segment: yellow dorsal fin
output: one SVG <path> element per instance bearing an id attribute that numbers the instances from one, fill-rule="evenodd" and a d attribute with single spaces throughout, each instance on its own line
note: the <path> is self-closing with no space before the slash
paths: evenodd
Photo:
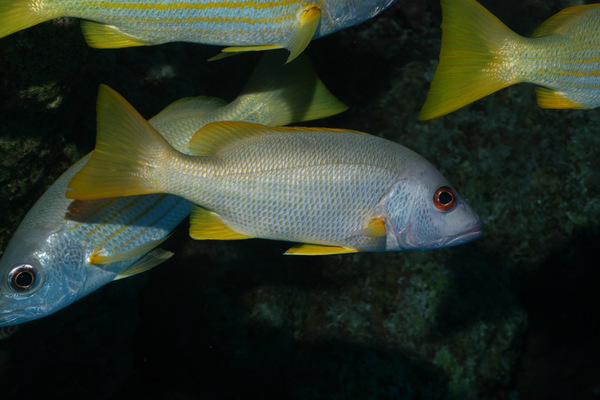
<path id="1" fill-rule="evenodd" d="M 158 265 L 172 257 L 174 253 L 161 249 L 153 249 L 148 253 L 137 261 L 131 266 L 116 276 L 114 280 L 117 280 L 133 276 L 146 271 Z"/>
<path id="2" fill-rule="evenodd" d="M 300 12 L 299 18 L 300 26 L 289 38 L 286 42 L 283 47 L 287 48 L 290 52 L 287 62 L 294 60 L 308 45 L 312 39 L 320 22 L 321 14 L 321 10 L 319 6 L 314 5 L 310 5 Z"/>
<path id="3" fill-rule="evenodd" d="M 215 56 L 207 60 L 210 61 L 214 61 L 222 59 L 245 52 L 256 51 L 261 51 L 279 49 L 284 47 L 280 45 L 252 45 L 250 46 L 237 46 L 227 47 L 221 50 L 223 51 Z"/>
<path id="4" fill-rule="evenodd" d="M 358 250 L 350 247 L 338 246 L 334 246 L 314 244 L 301 243 L 294 246 L 287 250 L 284 254 L 289 255 L 325 255 L 342 254 L 358 252 Z"/>
<path id="5" fill-rule="evenodd" d="M 562 10 L 544 22 L 533 32 L 532 37 L 540 37 L 555 34 L 562 34 L 566 33 L 572 25 L 579 21 L 579 19 L 589 14 L 592 8 L 598 7 L 597 3 L 588 5 L 574 6 Z"/>
<path id="6" fill-rule="evenodd" d="M 114 26 L 90 21 L 82 21 L 81 26 L 86 41 L 90 47 L 99 48 L 118 48 L 153 45 L 150 42 L 141 40 L 123 32 L 118 28 Z"/>
<path id="7" fill-rule="evenodd" d="M 333 96 L 317 75 L 307 55 L 303 53 L 290 63 L 284 64 L 285 60 L 289 53 L 285 49 L 264 53 L 241 93 L 231 104 L 229 108 L 244 110 L 244 120 L 248 122 L 256 122 L 271 126 L 281 126 L 296 122 L 305 121 L 327 117 L 345 111 L 348 107 Z"/>
<path id="8" fill-rule="evenodd" d="M 168 237 L 148 242 L 136 247 L 123 251 L 109 255 L 108 256 L 106 251 L 100 248 L 96 249 L 90 256 L 89 263 L 93 265 L 103 265 L 138 257 L 148 252 L 165 241 Z"/>
<path id="9" fill-rule="evenodd" d="M 551 89 L 543 87 L 536 86 L 537 102 L 539 106 L 543 108 L 558 109 L 579 109 L 586 108 L 575 102 L 569 99 L 563 94 Z"/>
<path id="10" fill-rule="evenodd" d="M 227 226 L 218 215 L 200 206 L 193 206 L 191 211 L 190 220 L 190 235 L 193 239 L 202 240 L 210 239 L 215 240 L 226 240 L 247 239 L 252 237 L 236 232 Z"/>

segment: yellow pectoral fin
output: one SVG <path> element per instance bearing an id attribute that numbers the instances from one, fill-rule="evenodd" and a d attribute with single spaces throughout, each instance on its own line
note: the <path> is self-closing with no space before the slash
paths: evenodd
<path id="1" fill-rule="evenodd" d="M 90 256 L 89 263 L 93 265 L 103 265 L 125 260 L 140 256 L 148 252 L 163 243 L 168 237 L 167 237 L 146 243 L 136 247 L 110 255 L 106 255 L 107 252 L 101 248 L 96 249 Z"/>
<path id="2" fill-rule="evenodd" d="M 292 34 L 283 47 L 287 48 L 290 52 L 290 56 L 288 57 L 287 62 L 294 60 L 308 45 L 312 39 L 319 25 L 321 16 L 321 10 L 319 6 L 311 5 L 304 9 L 300 14 L 299 19 L 300 25 L 297 31 Z"/>
<path id="3" fill-rule="evenodd" d="M 315 244 L 310 244 L 302 243 L 294 246 L 287 250 L 284 254 L 289 255 L 325 255 L 342 254 L 358 252 L 358 250 L 350 247 L 336 246 L 321 245 Z"/>
<path id="4" fill-rule="evenodd" d="M 123 32 L 115 26 L 88 21 L 82 21 L 82 28 L 86 41 L 90 47 L 99 48 L 118 48 L 153 45 L 152 43 L 141 40 Z"/>
<path id="5" fill-rule="evenodd" d="M 536 86 L 537 101 L 539 106 L 543 108 L 558 109 L 578 109 L 587 108 L 569 99 L 563 94 L 551 89 L 543 87 Z"/>
<path id="6" fill-rule="evenodd" d="M 171 252 L 161 249 L 154 249 L 141 258 L 131 266 L 122 272 L 113 279 L 117 280 L 133 276 L 146 271 L 160 264 L 170 258 L 175 254 Z"/>
<path id="7" fill-rule="evenodd" d="M 252 237 L 236 232 L 227 226 L 218 215 L 200 206 L 193 206 L 190 217 L 190 237 L 197 240 L 205 240 L 209 239 L 216 240 L 227 240 L 248 239 Z"/>
<path id="8" fill-rule="evenodd" d="M 260 51 L 278 49 L 284 47 L 280 45 L 254 45 L 252 46 L 235 46 L 224 48 L 221 53 L 207 60 L 210 61 L 214 61 L 222 59 L 245 52 L 254 51 Z"/>

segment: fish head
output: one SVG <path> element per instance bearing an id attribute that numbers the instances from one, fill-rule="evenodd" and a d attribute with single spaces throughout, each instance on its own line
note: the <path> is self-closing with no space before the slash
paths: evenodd
<path id="1" fill-rule="evenodd" d="M 375 16 L 392 4 L 396 0 L 323 0 L 325 17 L 329 19 L 331 24 L 338 30 L 353 26 L 369 19 Z"/>
<path id="2" fill-rule="evenodd" d="M 481 234 L 481 219 L 435 167 L 427 162 L 424 167 L 419 168 L 419 172 L 409 177 L 405 177 L 394 183 L 391 189 L 381 200 L 378 206 L 378 214 L 382 215 L 386 228 L 387 250 L 406 250 L 415 249 L 424 250 L 459 245 L 478 238 Z"/>
<path id="3" fill-rule="evenodd" d="M 15 235 L 0 260 L 0 326 L 16 325 L 49 315 L 69 305 L 89 292 L 89 282 L 96 269 L 85 262 L 90 251 L 72 239 L 73 235 L 63 231 L 56 231 L 42 228 L 37 230 L 29 231 L 29 235 Z"/>

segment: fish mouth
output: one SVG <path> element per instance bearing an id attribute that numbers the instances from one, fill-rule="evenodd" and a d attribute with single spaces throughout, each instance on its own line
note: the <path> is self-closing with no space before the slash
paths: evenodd
<path id="1" fill-rule="evenodd" d="M 41 307 L 25 307 L 23 308 L 7 312 L 0 313 L 0 327 L 7 326 L 16 325 L 33 320 L 39 318 L 42 311 Z"/>
<path id="2" fill-rule="evenodd" d="M 449 246 L 454 246 L 463 244 L 474 240 L 480 237 L 482 233 L 481 229 L 482 225 L 481 221 L 477 221 L 479 222 L 473 226 L 468 230 L 456 236 L 450 240 L 444 245 Z"/>

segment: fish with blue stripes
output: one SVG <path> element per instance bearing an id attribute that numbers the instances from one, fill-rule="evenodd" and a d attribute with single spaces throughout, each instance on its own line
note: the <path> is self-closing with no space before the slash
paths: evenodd
<path id="1" fill-rule="evenodd" d="M 213 45 L 228 46 L 223 52 L 230 53 L 285 48 L 290 51 L 288 62 L 302 52 L 312 39 L 319 38 L 370 19 L 388 7 L 394 0 L 276 0 L 192 0 L 186 1 L 164 0 L 45 0 L 0 0 L 0 38 L 53 18 L 69 16 L 83 19 L 82 28 L 89 46 L 100 48 L 117 48 L 134 46 L 155 45 L 170 42 L 193 42 Z"/>
<path id="2" fill-rule="evenodd" d="M 161 194 L 83 201 L 67 199 L 65 195 L 69 181 L 90 160 L 88 154 L 65 172 L 39 199 L 25 217 L 11 239 L 0 261 L 0 326 L 19 324 L 54 313 L 113 280 L 131 276 L 149 269 L 171 257 L 173 253 L 158 248 L 179 222 L 189 215 L 191 203 L 177 196 Z M 346 106 L 333 97 L 316 75 L 306 57 L 301 56 L 291 63 L 284 65 L 285 51 L 265 53 L 239 97 L 229 104 L 218 98 L 204 97 L 186 98 L 173 103 L 149 121 L 175 147 L 185 152 L 187 143 L 197 129 L 210 122 L 223 119 L 244 120 L 274 124 L 284 124 L 329 116 L 345 110 Z"/>
<path id="3" fill-rule="evenodd" d="M 543 108 L 566 109 L 591 109 L 600 107 L 600 3 L 569 7 L 548 19 L 535 30 L 531 38 L 522 37 L 510 29 L 475 0 L 441 0 L 442 12 L 442 41 L 438 65 L 425 103 L 418 118 L 424 120 L 438 117 L 458 109 L 501 89 L 522 82 L 535 83 L 538 105 Z"/>
<path id="4" fill-rule="evenodd" d="M 480 236 L 481 219 L 435 167 L 418 154 L 396 143 L 366 133 L 337 129 L 293 127 L 272 127 L 246 122 L 214 122 L 201 128 L 188 143 L 191 155 L 178 152 L 117 93 L 104 86 L 99 95 L 102 111 L 98 116 L 96 149 L 88 162 L 70 181 L 66 196 L 75 199 L 88 199 L 156 193 L 168 193 L 181 196 L 196 204 L 191 215 L 190 236 L 196 239 L 235 239 L 258 238 L 297 242 L 286 254 L 319 255 L 371 251 L 425 250 L 465 243 Z"/>

